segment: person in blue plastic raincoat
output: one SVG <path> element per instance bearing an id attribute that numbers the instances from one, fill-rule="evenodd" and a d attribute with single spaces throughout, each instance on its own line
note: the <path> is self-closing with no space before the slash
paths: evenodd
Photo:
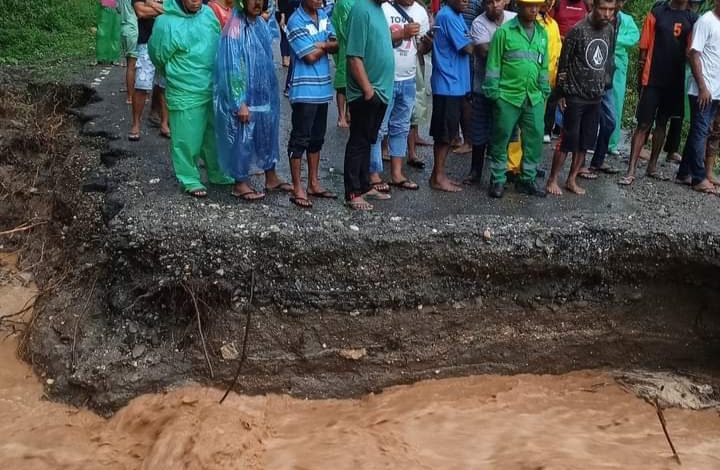
<path id="1" fill-rule="evenodd" d="M 632 16 L 621 11 L 622 7 L 624 6 L 625 0 L 617 0 L 616 5 L 617 25 L 615 51 L 614 56 L 616 68 L 613 77 L 613 89 L 616 111 L 616 120 L 617 124 L 610 138 L 609 147 L 610 154 L 617 155 L 621 131 L 622 116 L 625 98 L 629 50 L 637 45 L 640 37 L 640 32 Z"/>
<path id="2" fill-rule="evenodd" d="M 265 172 L 265 189 L 291 191 L 293 186 L 279 179 L 275 171 L 275 166 L 279 156 L 279 92 L 272 52 L 272 36 L 268 24 L 262 17 L 262 0 L 238 0 L 231 17 L 223 30 L 218 48 L 215 70 L 214 107 L 219 160 L 221 167 L 236 180 L 233 195 L 249 202 L 265 197 L 265 193 L 254 189 L 249 183 L 250 175 L 260 172 Z"/>
<path id="3" fill-rule="evenodd" d="M 219 23 L 210 8 L 202 4 L 202 0 L 166 0 L 164 14 L 157 17 L 148 46 L 148 52 L 153 63 L 167 81 L 166 94 L 171 129 L 171 155 L 176 176 L 185 192 L 196 197 L 207 196 L 207 191 L 201 180 L 197 165 L 199 159 L 204 160 L 209 182 L 216 184 L 231 184 L 235 181 L 223 173 L 217 162 L 212 106 L 212 74 L 220 31 Z"/>

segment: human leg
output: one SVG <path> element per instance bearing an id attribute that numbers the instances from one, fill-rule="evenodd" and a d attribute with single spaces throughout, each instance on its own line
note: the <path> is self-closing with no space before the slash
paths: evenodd
<path id="1" fill-rule="evenodd" d="M 670 119 L 665 140 L 665 144 L 663 149 L 666 153 L 666 160 L 669 162 L 678 162 L 682 159 L 679 153 L 680 148 L 683 123 L 684 119 L 680 117 L 674 117 Z"/>
<path id="2" fill-rule="evenodd" d="M 563 167 L 568 153 L 572 153 L 573 155 L 571 166 L 566 180 L 565 187 L 572 192 L 582 194 L 583 190 L 577 185 L 576 178 L 581 168 L 577 165 L 581 165 L 584 161 L 585 153 L 581 146 L 581 131 L 584 108 L 583 103 L 570 99 L 566 99 L 566 107 L 564 111 L 563 132 L 555 153 L 553 157 L 553 163 L 550 176 L 546 188 L 552 194 L 558 195 L 561 194 L 557 181 L 559 174 Z"/>
<path id="3" fill-rule="evenodd" d="M 370 156 L 369 176 L 371 186 L 381 192 L 390 192 L 390 186 L 382 181 L 383 165 L 383 142 L 388 132 L 388 124 L 394 101 L 394 91 L 381 122 L 376 141 L 371 145 Z"/>
<path id="4" fill-rule="evenodd" d="M 132 121 L 130 130 L 128 136 L 129 140 L 138 140 L 140 135 L 140 127 L 141 119 L 148 93 L 152 90 L 155 76 L 155 68 L 150 60 L 147 48 L 147 44 L 140 44 L 137 48 L 136 77 L 134 86 L 135 90 L 132 106 Z"/>
<path id="5" fill-rule="evenodd" d="M 521 115 L 522 109 L 499 98 L 494 104 L 492 134 L 492 139 L 489 145 L 489 152 L 491 167 L 491 184 L 497 184 L 504 185 L 506 181 L 506 172 L 508 156 L 507 150 L 513 130 L 517 124 Z"/>
<path id="6" fill-rule="evenodd" d="M 679 180 L 685 179 L 690 175 L 692 184 L 694 188 L 703 188 L 712 186 L 707 180 L 707 175 L 705 167 L 705 161 L 707 138 L 716 113 L 718 108 L 718 101 L 714 101 L 703 109 L 700 109 L 697 96 L 689 95 L 690 113 L 690 127 L 683 154 L 683 156 L 677 176 Z"/>
<path id="7" fill-rule="evenodd" d="M 311 138 L 307 153 L 308 163 L 308 194 L 312 196 L 328 198 L 336 198 L 337 196 L 323 187 L 320 182 L 319 177 L 320 153 L 324 142 L 327 124 L 328 103 L 316 105 L 316 110 L 311 130 Z"/>
<path id="8" fill-rule="evenodd" d="M 466 95 L 462 97 L 461 106 L 460 127 L 462 131 L 463 141 L 461 145 L 453 149 L 453 152 L 459 154 L 465 154 L 471 152 L 472 148 L 471 126 L 470 124 L 472 111 L 470 97 Z"/>
<path id="9" fill-rule="evenodd" d="M 535 182 L 537 175 L 538 166 L 542 160 L 543 144 L 544 118 L 545 104 L 541 102 L 533 106 L 527 99 L 521 110 L 518 122 L 521 142 L 522 154 L 520 176 L 516 186 L 519 191 L 531 195 L 545 197 L 545 191 L 536 187 Z"/>
<path id="10" fill-rule="evenodd" d="M 590 166 L 590 170 L 599 170 L 604 168 L 606 156 L 609 148 L 610 138 L 615 129 L 617 121 L 616 116 L 616 107 L 614 101 L 614 94 L 612 89 L 606 91 L 600 103 L 599 116 L 599 131 L 597 137 L 594 154 Z"/>
<path id="11" fill-rule="evenodd" d="M 204 109 L 204 119 L 206 123 L 202 147 L 200 155 L 204 163 L 207 174 L 208 180 L 211 184 L 228 185 L 233 183 L 234 179 L 226 174 L 220 167 L 217 150 L 215 130 L 215 118 L 212 101 L 200 107 Z M 197 166 L 197 160 L 193 163 Z"/>
<path id="12" fill-rule="evenodd" d="M 336 88 L 336 99 L 338 111 L 338 119 L 337 126 L 341 128 L 349 128 L 349 123 L 347 117 L 349 110 L 346 98 L 345 88 Z"/>
<path id="13" fill-rule="evenodd" d="M 625 176 L 619 180 L 619 184 L 624 185 L 629 185 L 633 183 L 637 166 L 641 151 L 644 146 L 660 105 L 661 93 L 656 89 L 652 87 L 645 87 L 641 92 L 636 111 L 637 126 L 633 132 L 631 139 L 631 147 L 628 168 Z"/>
<path id="14" fill-rule="evenodd" d="M 358 209 L 372 209 L 372 206 L 363 205 L 364 201 L 363 195 L 371 189 L 369 177 L 370 151 L 371 144 L 377 139 L 380 125 L 386 109 L 387 105 L 381 102 L 375 94 L 369 101 L 361 98 L 354 100 L 349 103 L 350 112 L 355 116 L 350 125 L 350 135 L 346 147 L 344 165 L 345 198 L 349 203 L 356 204 Z"/>
<path id="15" fill-rule="evenodd" d="M 403 182 L 408 181 L 402 170 L 403 165 L 403 161 L 407 152 L 407 144 L 411 120 L 416 94 L 415 79 L 410 79 L 396 82 L 392 110 L 388 122 L 388 140 L 389 154 L 391 158 L 391 181 L 396 184 Z M 404 185 L 405 188 L 409 189 L 408 185 Z"/>
<path id="16" fill-rule="evenodd" d="M 433 150 L 434 154 L 434 163 L 430 179 L 430 186 L 434 189 L 450 192 L 457 192 L 461 190 L 456 183 L 448 178 L 445 172 L 445 162 L 452 143 L 458 136 L 461 117 L 462 97 L 456 96 L 433 95 L 433 110 L 430 133 L 434 140 Z"/>
<path id="17" fill-rule="evenodd" d="M 577 150 L 568 150 L 573 152 L 573 157 L 571 169 L 566 184 L 566 189 L 576 194 L 581 195 L 585 194 L 585 190 L 577 185 L 577 177 L 584 166 L 586 162 L 585 158 L 588 150 L 596 147 L 599 122 L 599 117 L 600 103 L 594 103 L 590 104 L 584 103 L 578 106 L 580 122 L 577 145 Z"/>
<path id="18" fill-rule="evenodd" d="M 705 164 L 707 179 L 716 186 L 720 186 L 720 182 L 715 175 L 714 172 L 716 160 L 720 146 L 720 108 L 716 112 L 710 132 L 708 136 L 706 145 Z"/>
<path id="19" fill-rule="evenodd" d="M 132 105 L 135 90 L 134 86 L 136 77 L 136 57 L 127 54 L 126 58 L 127 62 L 126 73 L 126 81 L 127 95 L 126 104 Z"/>
<path id="20" fill-rule="evenodd" d="M 206 134 L 207 121 L 208 117 L 205 105 L 187 110 L 173 110 L 170 114 L 170 119 L 173 127 L 176 131 L 171 138 L 171 157 L 175 174 L 183 190 L 187 192 L 204 191 L 205 187 L 201 181 L 196 162 L 201 153 Z M 214 135 L 210 136 L 214 140 Z"/>

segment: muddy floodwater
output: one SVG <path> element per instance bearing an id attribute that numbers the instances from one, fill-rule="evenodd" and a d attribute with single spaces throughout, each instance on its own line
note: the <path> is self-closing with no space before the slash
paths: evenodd
<path id="1" fill-rule="evenodd" d="M 304 400 L 274 395 L 250 397 L 231 395 L 222 406 L 217 403 L 222 391 L 193 385 L 166 393 L 138 397 L 108 420 L 87 411 L 44 400 L 42 382 L 53 379 L 35 377 L 28 365 L 16 359 L 17 337 L 12 335 L 0 343 L 0 468 L 18 470 L 59 469 L 334 469 L 576 469 L 580 468 L 655 469 L 677 469 L 653 407 L 622 389 L 605 372 L 585 371 L 558 376 L 487 376 L 431 381 L 388 389 L 384 393 L 355 400 Z M 700 411 L 666 409 L 667 427 L 685 469 L 720 469 L 720 416 L 715 409 Z M 36 292 L 31 282 L 9 269 L 7 256 L 0 283 L 0 316 L 19 311 Z"/>

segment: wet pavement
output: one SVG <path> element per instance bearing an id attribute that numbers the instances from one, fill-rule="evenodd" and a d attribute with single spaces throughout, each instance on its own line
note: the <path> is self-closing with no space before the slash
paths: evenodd
<path id="1" fill-rule="evenodd" d="M 419 191 L 392 190 L 392 200 L 375 203 L 376 210 L 398 216 L 427 220 L 438 219 L 451 215 L 493 215 L 529 217 L 551 221 L 559 215 L 602 216 L 610 214 L 631 216 L 638 212 L 649 211 L 664 216 L 673 212 L 674 200 L 686 200 L 695 208 L 708 207 L 716 214 L 720 214 L 720 198 L 699 195 L 668 181 L 661 181 L 640 176 L 632 187 L 620 187 L 616 183 L 619 176 L 602 175 L 595 181 L 579 181 L 587 190 L 587 196 L 578 196 L 567 193 L 560 197 L 532 198 L 518 194 L 510 186 L 503 200 L 492 200 L 487 195 L 487 163 L 484 183 L 480 186 L 464 187 L 461 193 L 452 194 L 430 189 L 428 183 L 432 159 L 432 147 L 418 147 L 419 155 L 428 163 L 424 171 L 405 166 L 406 176 L 420 184 Z M 135 155 L 141 158 L 134 176 L 144 193 L 155 193 L 173 198 L 182 195 L 174 179 L 168 151 L 168 141 L 159 137 L 157 128 L 148 127 L 145 119 L 141 142 L 128 142 L 126 138 L 130 112 L 121 92 L 124 68 L 100 69 L 94 85 L 103 101 L 84 111 L 96 116 L 85 128 L 86 132 L 119 138 L 110 143 L 110 153 Z M 337 107 L 331 102 L 325 145 L 321 153 L 321 183 L 342 196 L 343 190 L 342 172 L 344 152 L 349 130 L 336 127 Z M 448 160 L 448 172 L 451 177 L 461 180 L 469 168 L 471 154 L 451 154 Z M 290 129 L 290 107 L 287 99 L 281 96 L 280 154 L 284 155 Z M 211 189 L 209 202 L 250 206 L 242 201 L 233 201 L 228 188 L 216 187 Z M 300 210 L 289 203 L 286 193 L 268 195 L 263 203 L 295 212 Z M 318 200 L 313 210 L 326 214 L 346 210 L 340 201 L 328 201 Z M 544 146 L 544 162 L 541 167 L 549 170 L 554 143 Z M 663 161 L 659 172 L 670 179 L 678 166 Z M 288 160 L 283 155 L 278 163 L 278 171 L 282 177 L 289 178 Z M 610 164 L 624 170 L 627 163 L 609 157 Z M 284 82 L 286 70 L 278 64 L 277 73 L 280 83 Z M 385 162 L 385 178 L 389 177 L 389 163 Z M 429 141 L 426 125 L 420 132 Z M 262 180 L 255 180 L 256 187 L 262 188 Z M 639 175 L 645 174 L 641 167 Z"/>

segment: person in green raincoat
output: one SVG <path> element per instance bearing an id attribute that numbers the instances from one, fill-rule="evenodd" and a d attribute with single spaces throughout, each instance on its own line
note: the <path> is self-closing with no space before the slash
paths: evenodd
<path id="1" fill-rule="evenodd" d="M 111 64 L 118 61 L 120 56 L 120 15 L 117 9 L 117 0 L 100 0 L 98 4 L 97 30 L 96 33 L 96 60 L 98 64 Z"/>
<path id="2" fill-rule="evenodd" d="M 640 37 L 640 32 L 633 18 L 629 15 L 621 11 L 626 0 L 617 0 L 616 5 L 617 27 L 614 59 L 616 68 L 613 77 L 613 91 L 616 109 L 616 120 L 617 124 L 614 131 L 611 135 L 609 143 L 609 153 L 612 155 L 619 155 L 618 148 L 621 133 L 623 109 L 625 100 L 627 73 L 629 59 L 628 54 L 629 50 L 637 45 Z"/>
<path id="3" fill-rule="evenodd" d="M 345 128 L 349 128 L 349 113 L 346 106 L 347 66 L 346 54 L 347 38 L 347 23 L 350 12 L 356 0 L 338 0 L 335 5 L 332 15 L 332 24 L 337 36 L 338 46 L 338 53 L 334 56 L 336 68 L 334 82 L 333 84 L 337 94 L 338 118 L 337 127 Z"/>
<path id="4" fill-rule="evenodd" d="M 157 17 L 148 46 L 148 51 L 153 64 L 166 79 L 166 97 L 172 131 L 171 138 L 171 156 L 176 176 L 184 191 L 195 197 L 205 197 L 208 191 L 201 181 L 197 163 L 200 158 L 204 161 L 210 183 L 219 184 L 233 184 L 234 180 L 222 172 L 218 165 L 214 131 L 213 94 L 213 71 L 220 34 L 220 25 L 212 10 L 199 0 L 166 0 L 164 14 Z"/>

